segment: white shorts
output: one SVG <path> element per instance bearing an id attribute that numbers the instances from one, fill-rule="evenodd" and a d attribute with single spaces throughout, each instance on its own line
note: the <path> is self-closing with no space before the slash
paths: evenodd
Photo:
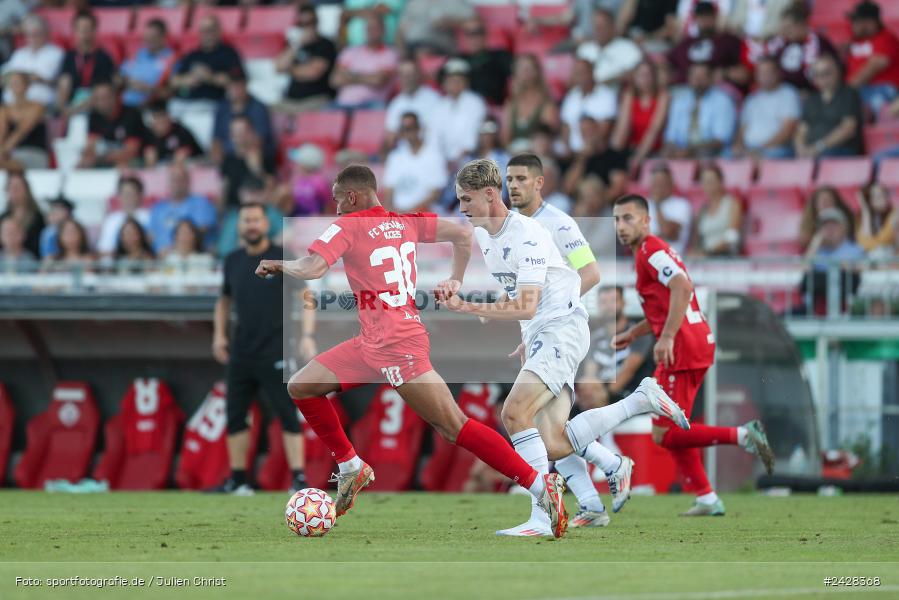
<path id="1" fill-rule="evenodd" d="M 573 393 L 576 374 L 589 349 L 590 341 L 590 332 L 586 316 L 579 311 L 546 322 L 543 326 L 529 335 L 525 342 L 526 359 L 522 369 L 535 373 L 557 397 L 567 384 Z"/>

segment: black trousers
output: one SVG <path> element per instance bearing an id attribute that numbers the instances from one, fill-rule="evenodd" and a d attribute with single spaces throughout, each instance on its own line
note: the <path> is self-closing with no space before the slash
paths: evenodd
<path id="1" fill-rule="evenodd" d="M 226 381 L 227 385 L 227 396 L 228 434 L 235 434 L 247 429 L 247 416 L 250 404 L 261 389 L 271 411 L 280 420 L 283 430 L 290 433 L 301 433 L 301 428 L 297 409 L 287 391 L 287 385 L 282 380 L 282 359 L 278 357 L 269 359 L 232 358 L 227 365 Z"/>

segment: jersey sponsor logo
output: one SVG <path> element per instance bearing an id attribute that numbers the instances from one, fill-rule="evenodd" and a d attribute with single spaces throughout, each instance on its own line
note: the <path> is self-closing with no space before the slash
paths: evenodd
<path id="1" fill-rule="evenodd" d="M 326 230 L 320 237 L 319 240 L 325 243 L 328 243 L 342 230 L 341 227 L 336 224 L 331 224 Z"/>
<path id="2" fill-rule="evenodd" d="M 527 258 L 523 259 L 527 262 L 531 263 L 533 265 L 545 265 L 546 263 L 546 258 L 525 257 Z"/>
<path id="3" fill-rule="evenodd" d="M 670 277 L 674 274 L 670 266 L 665 266 L 662 271 L 662 274 L 666 277 Z"/>
<path id="4" fill-rule="evenodd" d="M 494 272 L 492 274 L 497 281 L 502 285 L 507 293 L 510 293 L 515 291 L 517 284 L 517 275 L 513 272 L 504 272 L 498 273 Z"/>
<path id="5" fill-rule="evenodd" d="M 503 250 L 503 260 L 506 260 L 508 257 L 511 251 L 511 247 L 504 247 Z"/>
<path id="6" fill-rule="evenodd" d="M 524 245 L 535 247 L 539 245 L 535 242 L 530 240 L 523 242 L 523 246 Z"/>
<path id="7" fill-rule="evenodd" d="M 572 241 L 565 244 L 564 247 L 569 250 L 574 250 L 580 247 L 586 246 L 587 244 L 585 240 L 581 239 L 577 239 Z"/>
<path id="8" fill-rule="evenodd" d="M 375 227 L 369 230 L 368 234 L 373 240 L 382 234 L 384 239 L 400 239 L 402 234 L 401 232 L 407 227 L 403 222 L 392 220 L 382 222 Z"/>

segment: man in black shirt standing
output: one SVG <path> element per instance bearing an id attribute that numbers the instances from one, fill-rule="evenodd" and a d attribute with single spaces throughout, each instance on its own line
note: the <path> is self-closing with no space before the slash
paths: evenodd
<path id="1" fill-rule="evenodd" d="M 215 307 L 214 322 L 213 354 L 220 363 L 227 365 L 227 380 L 228 448 L 232 475 L 216 491 L 247 495 L 254 493 L 247 479 L 247 455 L 249 444 L 247 417 L 249 405 L 259 389 L 263 390 L 272 412 L 281 421 L 285 452 L 292 474 L 292 490 L 306 488 L 303 466 L 303 440 L 297 411 L 283 381 L 282 314 L 282 280 L 278 278 L 263 279 L 255 276 L 254 272 L 261 259 L 283 259 L 283 249 L 272 244 L 267 237 L 269 225 L 264 205 L 249 203 L 240 207 L 238 228 L 243 246 L 225 257 L 223 288 Z M 233 337 L 229 336 L 229 322 L 232 306 L 237 319 Z"/>

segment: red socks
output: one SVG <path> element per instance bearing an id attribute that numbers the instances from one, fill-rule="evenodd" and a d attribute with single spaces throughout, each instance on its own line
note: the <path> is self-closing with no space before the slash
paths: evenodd
<path id="1" fill-rule="evenodd" d="M 456 441 L 457 445 L 471 452 L 481 460 L 497 471 L 516 482 L 525 489 L 529 489 L 539 474 L 521 458 L 507 441 L 496 431 L 472 419 L 468 419 L 459 432 Z"/>
<path id="2" fill-rule="evenodd" d="M 671 450 L 704 447 L 718 445 L 737 445 L 737 427 L 723 427 L 692 423 L 690 430 L 683 430 L 676 427 L 670 427 L 664 435 L 661 446 Z"/>
<path id="3" fill-rule="evenodd" d="M 695 448 L 683 448 L 671 450 L 671 454 L 680 472 L 684 478 L 685 487 L 684 491 L 693 493 L 699 496 L 712 492 L 713 490 L 709 482 L 703 465 L 701 461 L 701 453 L 699 449 Z"/>
<path id="4" fill-rule="evenodd" d="M 337 463 L 344 462 L 356 456 L 355 450 L 347 437 L 336 412 L 330 401 L 324 396 L 292 400 L 303 415 L 307 423 L 315 433 L 325 444 Z"/>

